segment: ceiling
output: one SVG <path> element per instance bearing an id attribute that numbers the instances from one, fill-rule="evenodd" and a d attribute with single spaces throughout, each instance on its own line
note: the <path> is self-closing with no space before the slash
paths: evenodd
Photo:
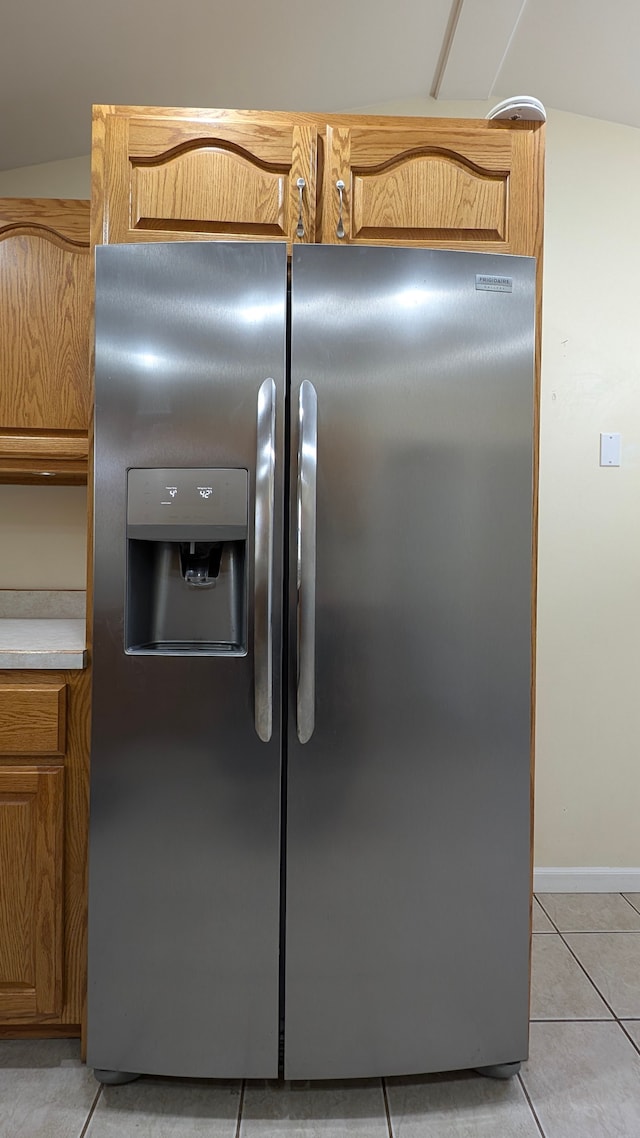
<path id="1" fill-rule="evenodd" d="M 640 35 L 640 3 L 631 0 L 507 0 L 323 0 L 322 4 L 299 0 L 58 0 L 9 0 L 3 7 L 0 41 L 0 170 L 83 155 L 90 150 L 90 107 L 93 102 L 151 105 L 337 111 L 428 95 L 457 100 L 532 94 L 548 106 L 640 127 L 640 81 L 637 58 Z"/>

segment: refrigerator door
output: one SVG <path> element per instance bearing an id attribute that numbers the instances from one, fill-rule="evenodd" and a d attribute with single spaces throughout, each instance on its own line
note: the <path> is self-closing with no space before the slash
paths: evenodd
<path id="1" fill-rule="evenodd" d="M 294 1079 L 404 1074 L 514 1062 L 527 1056 L 530 836 L 530 710 L 533 391 L 535 264 L 529 259 L 446 251 L 320 247 L 295 247 L 292 274 L 292 422 L 290 563 L 298 569 L 291 575 L 285 1001 L 285 1076 Z"/>
<path id="2" fill-rule="evenodd" d="M 282 470 L 287 262 L 285 245 L 236 243 L 116 245 L 97 249 L 96 366 L 95 601 L 90 877 L 88 1062 L 96 1068 L 188 1076 L 274 1076 L 278 1073 L 281 711 L 281 591 L 283 528 Z"/>

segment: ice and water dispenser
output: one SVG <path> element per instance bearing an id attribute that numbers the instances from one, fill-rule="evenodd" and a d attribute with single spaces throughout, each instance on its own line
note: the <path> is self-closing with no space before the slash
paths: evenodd
<path id="1" fill-rule="evenodd" d="M 203 653 L 241 655 L 246 653 L 248 473 L 245 469 L 200 468 L 129 469 L 127 496 L 127 594 L 125 616 L 125 650 L 130 653 L 191 655 Z"/>

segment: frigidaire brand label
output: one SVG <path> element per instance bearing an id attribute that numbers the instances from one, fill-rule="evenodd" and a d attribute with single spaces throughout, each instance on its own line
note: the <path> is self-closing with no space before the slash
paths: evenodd
<path id="1" fill-rule="evenodd" d="M 512 277 L 493 275 L 476 274 L 475 281 L 475 286 L 476 290 L 501 292 L 512 292 L 513 285 L 513 281 Z"/>

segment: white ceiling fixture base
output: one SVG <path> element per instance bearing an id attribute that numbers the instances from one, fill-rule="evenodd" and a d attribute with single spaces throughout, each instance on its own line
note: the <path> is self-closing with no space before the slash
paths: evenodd
<path id="1" fill-rule="evenodd" d="M 532 96 L 514 96 L 500 102 L 486 114 L 486 119 L 497 119 L 513 121 L 523 120 L 528 121 L 546 121 L 546 111 L 541 101 Z"/>

